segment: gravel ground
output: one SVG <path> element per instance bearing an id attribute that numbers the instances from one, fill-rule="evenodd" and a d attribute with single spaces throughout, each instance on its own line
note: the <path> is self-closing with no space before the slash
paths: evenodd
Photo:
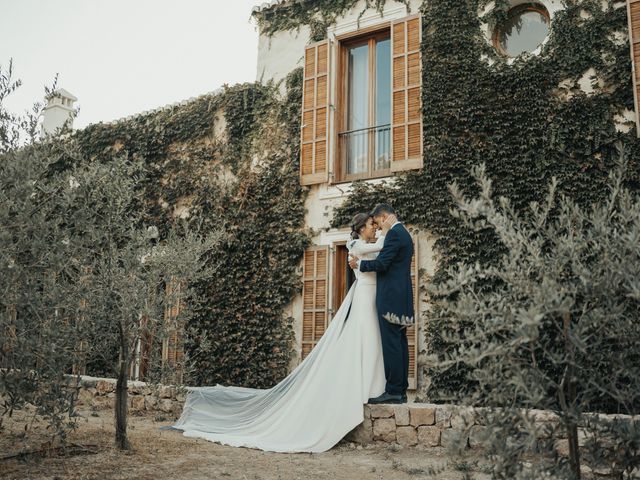
<path id="1" fill-rule="evenodd" d="M 105 410 L 95 411 L 79 409 L 78 427 L 69 437 L 70 444 L 81 445 L 65 455 L 57 451 L 48 456 L 36 455 L 0 460 L 0 478 L 15 479 L 178 479 L 183 480 L 200 479 L 283 480 L 287 479 L 313 480 L 317 479 L 348 480 L 410 479 L 435 478 L 442 480 L 462 479 L 464 471 L 471 470 L 473 479 L 484 480 L 489 478 L 482 460 L 474 454 L 464 462 L 448 460 L 442 448 L 400 447 L 396 445 L 378 444 L 364 447 L 342 442 L 327 452 L 316 454 L 301 453 L 295 454 L 274 453 L 251 449 L 230 447 L 200 439 L 184 437 L 179 431 L 159 430 L 158 426 L 171 424 L 174 418 L 151 413 L 130 416 L 128 432 L 134 450 L 127 452 L 118 451 L 113 445 L 114 433 L 113 411 Z M 40 450 L 47 439 L 45 424 L 34 422 L 25 436 L 23 420 L 28 411 L 16 412 L 13 418 L 4 418 L 0 433 L 0 451 L 4 457 L 24 451 Z M 443 471 L 434 476 L 429 474 L 429 469 L 444 467 Z"/>

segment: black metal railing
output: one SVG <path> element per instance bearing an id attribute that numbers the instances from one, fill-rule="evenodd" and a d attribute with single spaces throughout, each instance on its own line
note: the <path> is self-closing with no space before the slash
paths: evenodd
<path id="1" fill-rule="evenodd" d="M 389 168 L 390 164 L 390 124 L 376 126 L 346 131 L 338 134 L 341 155 L 343 160 L 344 172 L 348 175 L 374 173 L 370 170 L 384 170 Z"/>

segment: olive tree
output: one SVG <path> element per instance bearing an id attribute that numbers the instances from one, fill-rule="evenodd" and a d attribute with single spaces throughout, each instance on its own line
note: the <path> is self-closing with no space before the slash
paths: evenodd
<path id="1" fill-rule="evenodd" d="M 6 112 L 1 102 L 20 85 L 11 79 L 11 70 L 0 69 L 0 281 L 0 397 L 3 403 L 1 419 L 28 403 L 36 406 L 36 413 L 49 421 L 55 435 L 64 439 L 68 430 L 73 429 L 77 388 L 69 388 L 69 373 L 90 354 L 109 359 L 108 371 L 117 378 L 115 409 L 116 443 L 121 449 L 131 448 L 126 434 L 128 373 L 141 335 L 150 333 L 162 337 L 164 329 L 164 308 L 185 299 L 176 321 L 185 324 L 199 299 L 191 285 L 212 276 L 219 260 L 209 254 L 222 235 L 217 231 L 201 234 L 197 225 L 174 222 L 163 229 L 168 234 L 159 239 L 157 226 L 148 224 L 142 208 L 144 192 L 139 183 L 146 174 L 144 159 L 120 155 L 99 162 L 87 160 L 71 135 L 35 139 L 37 115 L 17 116 Z M 174 278 L 186 287 L 168 295 L 163 287 Z"/>
<path id="2" fill-rule="evenodd" d="M 640 425 L 637 421 L 602 416 L 598 412 L 637 414 L 640 410 L 640 199 L 624 186 L 626 160 L 621 151 L 621 161 L 610 177 L 610 194 L 605 202 L 584 208 L 558 192 L 558 183 L 553 179 L 544 203 L 532 203 L 526 212 L 517 212 L 506 198 L 493 199 L 492 186 L 482 165 L 472 171 L 480 191 L 479 198 L 467 199 L 455 184 L 449 187 L 457 207 L 452 213 L 473 229 L 492 229 L 505 247 L 505 254 L 490 265 L 460 264 L 448 271 L 448 281 L 431 289 L 432 296 L 451 323 L 446 339 L 458 345 L 445 358 L 433 359 L 438 368 L 462 367 L 472 388 L 455 400 L 479 408 L 474 410 L 476 424 L 486 424 L 486 452 L 491 458 L 494 479 L 580 478 L 585 465 L 629 479 L 640 463 Z M 553 412 L 557 422 L 534 422 L 535 408 Z M 565 455 L 560 447 L 565 441 L 568 447 Z M 526 458 L 535 454 L 536 459 L 528 463 Z"/>

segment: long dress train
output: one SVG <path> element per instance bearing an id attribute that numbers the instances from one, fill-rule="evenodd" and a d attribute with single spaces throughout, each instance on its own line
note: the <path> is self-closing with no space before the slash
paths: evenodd
<path id="1" fill-rule="evenodd" d="M 169 428 L 182 430 L 185 436 L 202 438 L 227 445 L 247 447 L 276 452 L 322 452 L 331 448 L 351 430 L 363 421 L 363 406 L 369 398 L 382 394 L 386 387 L 379 326 L 375 304 L 376 286 L 376 274 L 356 271 L 356 279 L 323 335 L 311 352 L 286 378 L 270 389 L 259 389 L 221 385 L 190 388 L 180 419 Z M 347 247 L 351 253 L 365 259 L 375 259 L 385 239 L 381 236 L 376 243 L 367 243 L 361 240 L 350 241 Z"/>

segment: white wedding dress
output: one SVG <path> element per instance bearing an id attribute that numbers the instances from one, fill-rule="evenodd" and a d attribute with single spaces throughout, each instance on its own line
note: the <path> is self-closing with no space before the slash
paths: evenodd
<path id="1" fill-rule="evenodd" d="M 184 436 L 201 438 L 227 445 L 247 447 L 276 452 L 323 452 L 334 446 L 351 430 L 363 421 L 363 403 L 385 391 L 385 378 L 380 333 L 375 303 L 376 289 L 376 272 L 363 273 L 356 270 L 356 280 L 321 338 L 308 356 L 282 381 L 270 389 L 258 389 L 221 385 L 190 388 L 181 416 L 175 424 L 166 428 L 183 430 Z M 362 240 L 352 240 L 346 245 L 351 253 L 363 259 L 374 259 L 382 248 L 384 237 L 380 237 L 376 243 L 367 243 Z"/>

